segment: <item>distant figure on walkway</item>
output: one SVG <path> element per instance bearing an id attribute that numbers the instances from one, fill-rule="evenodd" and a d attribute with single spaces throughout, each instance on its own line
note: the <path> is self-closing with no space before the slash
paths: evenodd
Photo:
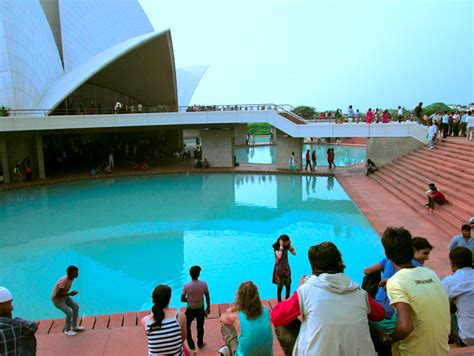
<path id="1" fill-rule="evenodd" d="M 471 111 L 468 118 L 466 120 L 467 136 L 469 141 L 473 141 L 474 131 L 474 111 Z"/>
<path id="2" fill-rule="evenodd" d="M 352 105 L 349 105 L 347 114 L 348 116 L 348 123 L 352 123 L 353 122 L 354 114 L 353 108 Z"/>
<path id="3" fill-rule="evenodd" d="M 418 124 L 422 124 L 422 107 L 423 103 L 421 102 L 415 107 L 414 112 L 415 116 Z"/>
<path id="4" fill-rule="evenodd" d="M 442 282 L 451 303 L 455 305 L 456 312 L 451 311 L 451 325 L 450 342 L 454 342 L 460 346 L 474 346 L 474 270 L 472 267 L 472 260 L 473 256 L 471 250 L 465 247 L 459 246 L 452 249 L 449 254 L 451 270 L 454 273 L 444 278 Z"/>
<path id="5" fill-rule="evenodd" d="M 367 124 L 371 124 L 373 121 L 373 113 L 371 108 L 369 108 L 366 115 L 366 122 Z"/>
<path id="6" fill-rule="evenodd" d="M 272 245 L 274 252 L 275 262 L 273 274 L 273 284 L 277 284 L 277 296 L 278 302 L 282 302 L 281 293 L 284 286 L 286 289 L 286 299 L 288 299 L 290 294 L 291 282 L 291 270 L 289 265 L 288 256 L 288 251 L 296 257 L 296 252 L 292 245 L 289 236 L 284 234 L 279 237 L 276 242 Z"/>
<path id="7" fill-rule="evenodd" d="M 117 101 L 115 104 L 114 108 L 114 112 L 115 114 L 119 114 L 123 106 L 121 102 Z"/>
<path id="8" fill-rule="evenodd" d="M 183 313 L 174 311 L 169 308 L 169 304 L 172 292 L 170 287 L 166 285 L 159 285 L 153 290 L 152 297 L 153 304 L 152 309 L 152 313 L 144 317 L 141 321 L 141 323 L 145 330 L 148 340 L 148 355 L 173 355 L 184 356 L 184 347 L 183 343 L 186 339 L 186 317 Z"/>
<path id="9" fill-rule="evenodd" d="M 210 166 L 209 162 L 206 157 L 205 159 L 204 157 L 203 163 L 202 161 L 202 166 L 204 169 L 208 169 Z"/>
<path id="10" fill-rule="evenodd" d="M 382 115 L 382 123 L 389 123 L 391 120 L 391 114 L 389 110 L 388 109 L 384 110 L 384 111 Z"/>
<path id="11" fill-rule="evenodd" d="M 428 145 L 430 150 L 432 150 L 434 147 L 434 141 L 435 141 L 438 128 L 434 122 L 430 120 L 430 126 L 429 128 L 427 138 L 428 136 Z"/>
<path id="12" fill-rule="evenodd" d="M 371 159 L 368 159 L 366 165 L 366 176 L 368 176 L 370 174 L 372 174 L 379 170 L 378 169 L 375 164 Z"/>
<path id="13" fill-rule="evenodd" d="M 401 106 L 398 106 L 398 110 L 397 114 L 398 122 L 401 123 L 403 119 L 404 114 L 403 109 Z"/>
<path id="14" fill-rule="evenodd" d="M 108 156 L 108 164 L 112 169 L 114 166 L 114 159 L 113 152 L 114 151 L 110 150 Z"/>
<path id="15" fill-rule="evenodd" d="M 16 181 L 20 182 L 23 181 L 22 175 L 22 171 L 20 162 L 18 159 L 15 163 L 15 166 L 13 172 L 13 176 L 14 176 Z"/>
<path id="16" fill-rule="evenodd" d="M 447 203 L 447 199 L 445 197 L 443 193 L 439 192 L 437 188 L 434 183 L 430 183 L 429 185 L 429 189 L 426 193 L 428 199 L 428 203 L 424 205 L 432 212 L 433 212 L 435 204 L 436 203 L 440 204 L 438 205 L 443 205 Z"/>
<path id="17" fill-rule="evenodd" d="M 356 123 L 360 123 L 360 114 L 361 116 L 359 109 L 357 109 L 355 113 L 355 119 Z"/>
<path id="18" fill-rule="evenodd" d="M 220 320 L 223 325 L 221 330 L 223 339 L 227 345 L 219 350 L 219 354 L 230 355 L 273 356 L 273 336 L 268 308 L 263 307 L 259 295 L 257 286 L 253 282 L 249 281 L 243 283 L 239 286 L 233 306 L 220 316 Z"/>
<path id="19" fill-rule="evenodd" d="M 308 166 L 309 166 L 311 172 L 313 170 L 311 164 L 311 156 L 310 151 L 311 150 L 307 149 L 305 157 L 306 164 L 305 168 L 305 172 L 307 172 Z"/>
<path id="20" fill-rule="evenodd" d="M 311 157 L 313 168 L 312 170 L 315 171 L 317 164 L 316 150 L 313 150 L 312 153 Z"/>
<path id="21" fill-rule="evenodd" d="M 66 315 L 66 320 L 64 332 L 67 336 L 72 336 L 76 335 L 78 331 L 83 331 L 84 327 L 77 325 L 79 307 L 77 303 L 75 303 L 71 297 L 78 294 L 78 290 L 68 291 L 71 289 L 73 281 L 79 276 L 79 269 L 75 266 L 69 266 L 67 269 L 67 274 L 58 280 L 53 289 L 51 297 L 53 304 Z"/>
<path id="22" fill-rule="evenodd" d="M 12 306 L 13 297 L 10 291 L 4 287 L 0 287 L 0 355 L 15 356 L 32 356 L 36 355 L 36 346 L 37 344 L 35 334 L 38 328 L 38 324 L 32 321 L 28 321 L 20 318 L 13 318 L 12 313 L 14 309 L 13 304 Z"/>
<path id="23" fill-rule="evenodd" d="M 443 112 L 442 119 L 443 137 L 444 139 L 447 138 L 449 131 L 449 115 L 447 111 Z"/>
<path id="24" fill-rule="evenodd" d="M 335 163 L 334 165 L 335 153 L 333 148 L 329 148 L 327 151 L 327 159 L 329 167 L 329 169 L 331 169 L 333 165 L 335 169 L 336 167 Z"/>
<path id="25" fill-rule="evenodd" d="M 292 153 L 289 159 L 289 170 L 292 171 L 296 171 L 296 166 L 297 162 L 294 151 Z"/>
<path id="26" fill-rule="evenodd" d="M 191 267 L 189 271 L 192 280 L 184 285 L 181 296 L 181 301 L 187 304 L 185 315 L 186 315 L 186 323 L 187 339 L 188 345 L 191 350 L 195 350 L 195 344 L 192 335 L 191 325 L 193 320 L 196 319 L 197 329 L 197 345 L 199 349 L 203 348 L 205 346 L 204 339 L 204 322 L 206 315 L 210 315 L 210 296 L 208 286 L 205 281 L 200 281 L 199 278 L 201 270 L 201 267 L 196 265 Z M 207 308 L 204 307 L 204 296 L 205 296 Z"/>
<path id="27" fill-rule="evenodd" d="M 33 170 L 31 161 L 29 157 L 28 156 L 24 158 L 23 162 L 23 166 L 25 174 L 25 180 L 28 181 L 32 181 L 33 179 Z"/>

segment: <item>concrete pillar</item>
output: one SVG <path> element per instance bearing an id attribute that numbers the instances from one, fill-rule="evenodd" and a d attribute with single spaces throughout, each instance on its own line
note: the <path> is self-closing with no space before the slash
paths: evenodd
<path id="1" fill-rule="evenodd" d="M 43 146 L 42 135 L 40 134 L 36 134 L 35 136 L 36 146 L 37 156 L 38 174 L 40 179 L 45 179 L 46 177 L 45 171 L 44 156 Z"/>
<path id="2" fill-rule="evenodd" d="M 302 148 L 303 138 L 294 138 L 290 137 L 282 132 L 278 130 L 276 135 L 278 143 L 276 146 L 277 148 L 277 169 L 289 169 L 289 159 L 293 151 L 295 153 L 295 157 L 297 161 L 296 169 L 301 171 L 302 167 Z"/>
<path id="3" fill-rule="evenodd" d="M 367 140 L 366 153 L 366 157 L 371 159 L 376 165 L 382 165 L 424 146 L 423 143 L 413 138 L 408 137 L 406 138 L 370 138 Z"/>
<path id="4" fill-rule="evenodd" d="M 271 132 L 273 136 L 273 143 L 276 144 L 277 144 L 277 130 L 278 132 L 277 128 L 272 126 L 271 131 Z"/>
<path id="5" fill-rule="evenodd" d="M 0 136 L 0 154 L 2 166 L 3 175 L 4 179 L 4 183 L 9 183 L 11 182 L 10 177 L 10 173 L 8 155 L 7 145 L 7 141 L 5 136 Z"/>
<path id="6" fill-rule="evenodd" d="M 234 125 L 234 145 L 245 145 L 247 144 L 246 137 L 248 128 L 248 124 L 238 124 Z"/>
<path id="7" fill-rule="evenodd" d="M 233 167 L 233 159 L 234 155 L 233 142 L 234 129 L 210 129 L 201 131 L 202 149 L 202 159 L 207 158 L 211 167 Z"/>

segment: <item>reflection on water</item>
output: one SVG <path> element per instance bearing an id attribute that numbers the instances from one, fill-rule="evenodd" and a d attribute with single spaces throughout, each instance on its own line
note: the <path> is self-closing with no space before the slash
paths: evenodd
<path id="1" fill-rule="evenodd" d="M 285 175 L 206 174 L 182 176 L 141 177 L 101 180 L 4 192 L 0 197 L 0 285 L 8 287 L 15 295 L 16 314 L 31 319 L 58 318 L 63 316 L 50 303 L 51 288 L 69 264 L 76 264 L 80 269 L 80 276 L 73 286 L 80 291 L 77 299 L 84 315 L 131 311 L 149 308 L 151 291 L 157 283 L 167 283 L 173 288 L 172 306 L 179 307 L 180 288 L 188 279 L 188 268 L 195 263 L 203 266 L 202 277 L 210 285 L 212 301 L 218 303 L 232 301 L 239 282 L 251 279 L 258 285 L 263 298 L 275 297 L 271 276 L 274 260 L 271 245 L 280 234 L 289 234 L 299 254 L 290 261 L 295 280 L 310 270 L 305 253 L 311 245 L 323 241 L 333 241 L 340 247 L 350 275 L 360 282 L 364 265 L 381 258 L 382 251 L 379 240 L 372 228 L 334 178 Z"/>
<path id="2" fill-rule="evenodd" d="M 311 152 L 316 149 L 317 162 L 318 166 L 328 166 L 327 159 L 327 149 L 330 147 L 335 149 L 335 162 L 336 166 L 347 166 L 357 164 L 366 161 L 366 147 L 350 146 L 326 145 L 313 145 L 305 144 L 303 147 L 302 156 L 304 159 L 307 148 Z M 268 145 L 266 146 L 255 146 L 235 147 L 234 152 L 238 162 L 260 164 L 276 164 L 276 152 L 277 150 L 275 146 Z"/>

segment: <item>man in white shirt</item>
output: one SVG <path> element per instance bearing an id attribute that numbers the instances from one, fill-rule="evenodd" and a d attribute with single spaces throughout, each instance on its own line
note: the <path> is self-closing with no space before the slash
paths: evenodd
<path id="1" fill-rule="evenodd" d="M 436 137 L 437 129 L 437 127 L 433 121 L 432 121 L 428 131 L 428 142 L 429 148 L 431 151 L 434 147 L 434 141 Z"/>
<path id="2" fill-rule="evenodd" d="M 468 112 L 466 112 L 462 115 L 461 120 L 461 135 L 464 137 L 466 137 L 467 121 L 467 120 L 469 117 L 469 116 Z"/>
<path id="3" fill-rule="evenodd" d="M 474 270 L 471 266 L 472 260 L 472 254 L 471 250 L 465 247 L 459 246 L 451 250 L 449 255 L 451 267 L 453 274 L 444 278 L 442 283 L 448 295 L 450 302 L 455 305 L 457 310 L 455 314 L 451 312 L 451 331 L 450 340 L 464 346 L 474 346 Z"/>
<path id="4" fill-rule="evenodd" d="M 447 112 L 443 112 L 442 120 L 443 132 L 443 138 L 447 138 L 449 129 L 449 116 Z"/>
<path id="5" fill-rule="evenodd" d="M 400 106 L 398 106 L 398 121 L 400 124 L 403 118 L 403 108 Z"/>
<path id="6" fill-rule="evenodd" d="M 469 113 L 469 117 L 466 119 L 467 133 L 468 140 L 471 141 L 473 140 L 474 128 L 474 113 L 470 112 Z"/>
<path id="7" fill-rule="evenodd" d="M 354 113 L 352 105 L 349 105 L 348 110 L 348 123 L 352 123 L 353 121 Z"/>

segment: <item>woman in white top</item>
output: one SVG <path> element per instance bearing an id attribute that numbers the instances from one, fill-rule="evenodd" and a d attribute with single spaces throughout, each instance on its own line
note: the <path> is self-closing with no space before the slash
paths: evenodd
<path id="1" fill-rule="evenodd" d="M 152 313 L 146 316 L 142 319 L 141 323 L 145 330 L 148 340 L 148 356 L 163 355 L 174 355 L 183 356 L 189 353 L 184 349 L 183 343 L 187 336 L 186 323 L 186 318 L 184 314 L 179 312 L 174 311 L 169 308 L 169 303 L 171 296 L 171 288 L 166 285 L 158 285 L 153 291 L 152 296 L 153 304 Z"/>

